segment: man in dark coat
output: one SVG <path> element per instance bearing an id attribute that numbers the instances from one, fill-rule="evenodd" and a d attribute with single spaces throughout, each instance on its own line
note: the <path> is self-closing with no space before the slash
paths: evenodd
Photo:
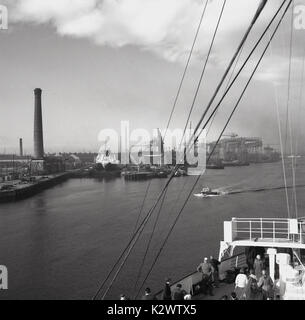
<path id="1" fill-rule="evenodd" d="M 263 300 L 263 296 L 262 292 L 258 286 L 256 280 L 253 280 L 251 283 L 250 289 L 249 296 L 247 300 Z"/>
<path id="2" fill-rule="evenodd" d="M 213 269 L 212 278 L 213 278 L 213 282 L 216 288 L 217 287 L 218 289 L 219 285 L 219 268 L 220 262 L 212 256 L 210 256 L 210 263 Z"/>
<path id="3" fill-rule="evenodd" d="M 172 294 L 170 286 L 170 279 L 166 279 L 165 287 L 163 293 L 163 300 L 172 300 Z"/>
<path id="4" fill-rule="evenodd" d="M 257 279 L 259 282 L 259 278 L 260 279 L 262 275 L 262 271 L 264 268 L 264 264 L 262 260 L 260 255 L 257 255 L 255 260 L 254 261 L 254 268 L 253 268 Z"/>
<path id="5" fill-rule="evenodd" d="M 271 278 L 266 272 L 266 270 L 262 270 L 262 275 L 258 282 L 258 287 L 262 289 L 263 296 L 264 300 L 272 300 L 274 292 L 273 291 L 273 286 L 274 286 L 273 282 Z"/>

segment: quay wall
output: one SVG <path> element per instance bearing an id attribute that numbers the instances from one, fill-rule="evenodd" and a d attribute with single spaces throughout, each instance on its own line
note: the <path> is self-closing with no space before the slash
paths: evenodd
<path id="1" fill-rule="evenodd" d="M 36 182 L 31 183 L 23 185 L 19 185 L 19 186 L 11 190 L 4 191 L 0 191 L 0 202 L 2 202 L 17 201 L 25 198 L 30 197 L 36 194 L 61 183 L 65 181 L 71 177 L 72 173 L 68 172 L 66 173 L 58 174 L 53 176 L 46 179 L 42 179 Z"/>

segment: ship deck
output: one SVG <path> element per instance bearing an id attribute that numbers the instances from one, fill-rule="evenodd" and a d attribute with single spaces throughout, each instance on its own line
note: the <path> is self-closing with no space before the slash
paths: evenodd
<path id="1" fill-rule="evenodd" d="M 219 288 L 214 288 L 213 292 L 213 296 L 207 295 L 202 294 L 193 296 L 192 299 L 193 300 L 208 300 L 206 301 L 213 300 L 221 300 L 221 298 L 225 295 L 227 295 L 229 300 L 232 292 L 234 291 L 235 287 L 234 283 L 230 284 L 222 282 L 219 284 Z"/>

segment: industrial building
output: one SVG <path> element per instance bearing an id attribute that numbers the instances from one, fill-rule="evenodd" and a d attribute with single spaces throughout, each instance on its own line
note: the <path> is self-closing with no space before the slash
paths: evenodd
<path id="1" fill-rule="evenodd" d="M 211 158 L 211 162 L 215 161 L 216 162 L 222 161 L 226 165 L 234 164 L 239 165 L 246 165 L 252 163 L 275 162 L 280 160 L 280 154 L 273 148 L 269 146 L 264 147 L 263 142 L 261 138 L 253 137 L 240 137 L 234 136 L 234 137 L 222 139 L 216 147 L 213 153 Z M 207 145 L 207 151 L 209 155 L 215 147 L 216 142 L 212 142 Z"/>

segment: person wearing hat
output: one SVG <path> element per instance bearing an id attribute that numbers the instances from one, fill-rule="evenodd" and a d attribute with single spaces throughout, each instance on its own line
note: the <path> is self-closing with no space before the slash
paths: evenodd
<path id="1" fill-rule="evenodd" d="M 165 287 L 163 293 L 163 300 L 172 300 L 172 294 L 170 286 L 170 281 L 171 281 L 170 279 L 166 279 Z"/>
<path id="2" fill-rule="evenodd" d="M 121 294 L 120 296 L 120 300 L 123 300 L 121 301 L 125 300 L 129 300 L 131 299 L 127 298 L 125 294 Z"/>

